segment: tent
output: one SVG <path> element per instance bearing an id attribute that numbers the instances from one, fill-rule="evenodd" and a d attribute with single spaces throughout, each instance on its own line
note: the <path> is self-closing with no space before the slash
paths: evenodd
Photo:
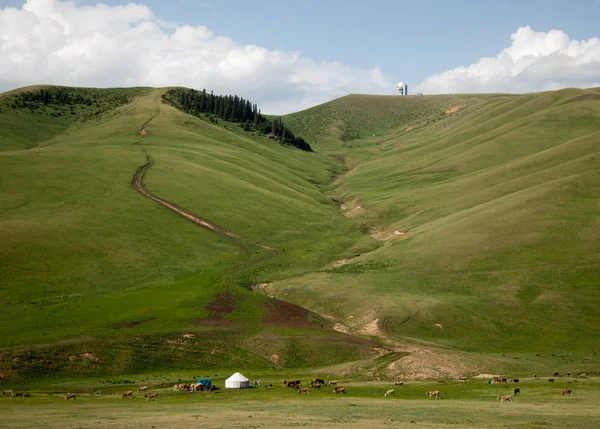
<path id="1" fill-rule="evenodd" d="M 232 376 L 225 380 L 225 388 L 247 388 L 251 387 L 249 379 L 247 378 L 241 374 L 236 372 L 236 373 L 232 375 Z"/>
<path id="2" fill-rule="evenodd" d="M 211 385 L 212 387 L 212 383 L 211 379 L 207 378 L 201 378 L 196 381 L 199 384 L 203 384 L 206 389 L 210 389 Z"/>

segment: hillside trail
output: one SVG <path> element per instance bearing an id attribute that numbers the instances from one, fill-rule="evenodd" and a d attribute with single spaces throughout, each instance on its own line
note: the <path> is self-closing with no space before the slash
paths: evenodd
<path id="1" fill-rule="evenodd" d="M 133 175 L 132 184 L 133 188 L 141 194 L 174 212 L 178 214 L 187 220 L 212 232 L 222 235 L 247 243 L 251 244 L 270 251 L 275 251 L 274 249 L 261 243 L 250 240 L 235 233 L 219 227 L 213 223 L 185 210 L 181 207 L 146 190 L 143 185 L 143 179 L 146 172 L 153 164 L 152 158 L 143 147 L 142 150 L 146 156 L 146 163 L 140 166 Z M 157 104 L 157 112 L 144 123 L 138 133 L 139 136 L 145 136 L 148 134 L 147 127 L 152 120 L 159 116 L 161 112 L 160 103 L 157 96 L 155 100 Z M 139 144 L 138 140 L 133 144 Z"/>

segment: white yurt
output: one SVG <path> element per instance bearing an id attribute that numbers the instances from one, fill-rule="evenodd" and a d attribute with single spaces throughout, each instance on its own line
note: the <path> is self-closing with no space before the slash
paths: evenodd
<path id="1" fill-rule="evenodd" d="M 250 386 L 250 380 L 238 372 L 237 372 L 225 380 L 225 388 L 249 388 Z"/>

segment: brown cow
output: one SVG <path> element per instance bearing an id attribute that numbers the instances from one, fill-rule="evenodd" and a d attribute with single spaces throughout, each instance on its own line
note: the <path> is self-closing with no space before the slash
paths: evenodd
<path id="1" fill-rule="evenodd" d="M 316 384 L 325 385 L 325 380 L 323 379 L 316 378 L 311 381 L 311 384 Z"/>
<path id="2" fill-rule="evenodd" d="M 501 401 L 501 403 L 506 402 L 506 401 L 512 403 L 512 395 L 502 395 L 504 396 L 499 396 L 498 395 L 497 400 Z"/>
<path id="3" fill-rule="evenodd" d="M 336 386 L 334 389 L 334 393 L 337 394 L 344 393 L 344 394 L 346 393 L 346 389 L 342 386 Z"/>
<path id="4" fill-rule="evenodd" d="M 308 394 L 310 393 L 310 389 L 308 388 L 304 388 L 298 387 L 298 394 L 300 394 L 304 393 Z"/>
<path id="5" fill-rule="evenodd" d="M 65 399 L 66 400 L 72 399 L 74 400 L 76 399 L 76 395 L 72 393 L 67 393 Z"/>
<path id="6" fill-rule="evenodd" d="M 152 399 L 156 400 L 158 396 L 158 393 L 156 392 L 147 392 L 145 395 L 145 397 L 147 401 L 152 398 Z"/>
<path id="7" fill-rule="evenodd" d="M 328 384 L 328 386 L 336 386 L 338 382 L 336 381 L 329 381 Z"/>
<path id="8" fill-rule="evenodd" d="M 440 398 L 440 392 L 438 391 L 430 391 L 425 394 L 431 399 L 432 397 L 436 397 L 434 398 L 438 399 Z"/>
<path id="9" fill-rule="evenodd" d="M 554 378 L 550 378 L 549 377 L 548 382 L 553 383 L 554 383 L 555 379 L 554 381 Z"/>
<path id="10" fill-rule="evenodd" d="M 149 390 L 148 389 L 148 386 L 142 386 L 138 388 L 138 392 L 145 391 Z"/>
<path id="11" fill-rule="evenodd" d="M 133 391 L 127 391 L 122 394 L 122 398 L 129 398 L 133 399 Z"/>
<path id="12" fill-rule="evenodd" d="M 215 392 L 217 390 L 219 390 L 219 388 L 213 385 L 208 389 L 211 394 Z"/>
<path id="13" fill-rule="evenodd" d="M 289 380 L 291 381 L 284 380 L 283 385 L 287 387 L 295 388 L 296 389 L 300 386 L 301 382 L 301 380 Z"/>
<path id="14" fill-rule="evenodd" d="M 384 397 L 390 396 L 394 396 L 395 394 L 395 393 L 394 389 L 391 389 L 385 392 Z"/>
<path id="15" fill-rule="evenodd" d="M 311 386 L 310 387 L 314 389 L 320 389 L 320 388 L 322 385 L 318 383 L 311 383 Z"/>
<path id="16" fill-rule="evenodd" d="M 562 396 L 566 396 L 564 395 L 571 396 L 572 394 L 572 389 L 570 388 L 564 388 L 562 392 Z"/>
<path id="17" fill-rule="evenodd" d="M 3 395 L 11 395 L 13 394 L 13 390 L 11 389 L 6 389 L 8 390 L 4 390 L 2 394 Z"/>
<path id="18" fill-rule="evenodd" d="M 23 398 L 24 396 L 23 392 L 14 392 L 11 394 L 13 398 L 17 398 L 18 397 Z"/>
<path id="19" fill-rule="evenodd" d="M 405 381 L 396 381 L 395 383 L 394 381 L 394 386 L 403 386 L 404 382 Z"/>

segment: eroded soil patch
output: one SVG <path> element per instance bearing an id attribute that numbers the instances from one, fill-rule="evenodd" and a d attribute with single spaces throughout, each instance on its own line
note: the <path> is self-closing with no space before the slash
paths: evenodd
<path id="1" fill-rule="evenodd" d="M 192 320 L 192 323 L 199 326 L 230 326 L 234 324 L 234 322 L 223 317 L 237 310 L 237 299 L 228 292 L 224 292 L 216 295 L 214 300 L 204 308 L 211 312 L 211 316 L 204 318 L 199 318 Z"/>
<path id="2" fill-rule="evenodd" d="M 262 304 L 262 306 L 265 311 L 265 315 L 263 318 L 263 323 L 265 326 L 276 327 L 292 327 L 310 329 L 315 329 L 320 328 L 313 320 L 317 315 L 313 314 L 305 308 L 294 304 L 276 299 L 270 299 Z"/>

